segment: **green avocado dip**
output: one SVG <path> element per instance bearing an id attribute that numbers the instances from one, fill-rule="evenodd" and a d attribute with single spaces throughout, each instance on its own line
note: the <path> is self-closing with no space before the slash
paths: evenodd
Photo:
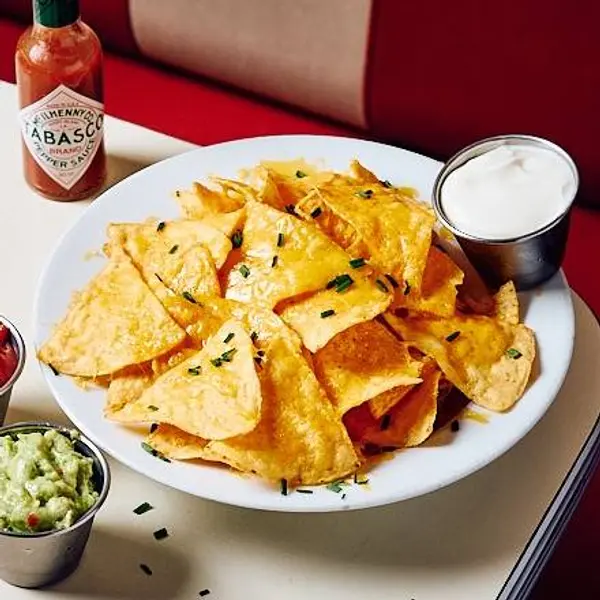
<path id="1" fill-rule="evenodd" d="M 89 509 L 93 506 L 99 496 L 92 483 L 93 461 L 74 450 L 74 441 L 58 431 L 52 429 L 42 432 L 8 434 L 0 437 L 0 529 L 20 533 L 30 533 L 62 529 L 70 526 Z"/>

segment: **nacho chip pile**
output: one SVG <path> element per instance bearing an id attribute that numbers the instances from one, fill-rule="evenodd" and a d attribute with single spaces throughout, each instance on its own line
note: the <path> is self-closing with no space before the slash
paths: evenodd
<path id="1" fill-rule="evenodd" d="M 68 312 L 39 351 L 39 358 L 58 372 L 106 387 L 105 417 L 126 426 L 146 424 L 151 431 L 142 445 L 163 458 L 219 463 L 286 485 L 326 483 L 344 478 L 365 467 L 375 453 L 420 445 L 433 433 L 439 406 L 453 386 L 477 405 L 496 411 L 508 410 L 521 396 L 529 380 L 535 350 L 534 333 L 519 321 L 518 300 L 512 283 L 485 299 L 471 297 L 462 271 L 438 242 L 433 214 L 412 189 L 393 187 L 353 160 L 346 174 L 317 169 L 302 161 L 261 163 L 238 181 L 216 177 L 174 193 L 183 215 L 177 221 L 110 224 L 104 249 L 108 261 L 103 270 L 74 297 Z"/>

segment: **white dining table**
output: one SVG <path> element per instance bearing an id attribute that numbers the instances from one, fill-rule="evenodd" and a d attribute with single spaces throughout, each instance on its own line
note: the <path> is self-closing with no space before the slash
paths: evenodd
<path id="1" fill-rule="evenodd" d="M 549 551 L 573 500 L 575 477 L 583 478 L 581 449 L 591 452 L 595 423 L 600 410 L 600 329 L 591 311 L 575 294 L 576 336 L 573 362 L 562 390 L 541 422 L 513 449 L 481 471 L 440 491 L 382 508 L 324 514 L 289 514 L 262 512 L 217 504 L 164 487 L 111 460 L 113 480 L 109 498 L 97 517 L 82 563 L 72 577 L 43 591 L 19 589 L 0 581 L 0 598 L 14 600 L 50 599 L 79 600 L 192 600 L 202 593 L 210 600 L 305 600 L 309 598 L 342 598 L 346 600 L 488 600 L 524 597 L 545 552 Z M 38 277 L 59 238 L 85 210 L 90 202 L 58 203 L 41 198 L 26 186 L 22 173 L 15 86 L 0 81 L 0 311 L 19 327 L 28 345 L 28 359 L 22 376 L 15 387 L 6 423 L 34 420 L 68 423 L 44 382 L 32 345 L 32 305 Z M 108 116 L 106 123 L 106 140 L 109 157 L 109 186 L 145 166 L 193 148 L 190 144 Z M 138 517 L 132 509 L 146 501 L 155 509 Z M 156 542 L 152 532 L 165 526 L 169 532 L 169 538 Z M 153 569 L 150 577 L 139 566 L 144 563 Z"/>

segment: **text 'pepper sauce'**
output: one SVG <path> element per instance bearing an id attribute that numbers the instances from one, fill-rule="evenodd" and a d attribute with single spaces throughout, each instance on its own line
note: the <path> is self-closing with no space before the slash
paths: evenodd
<path id="1" fill-rule="evenodd" d="M 94 32 L 81 21 L 78 0 L 34 0 L 34 24 L 19 38 L 15 59 L 20 108 L 20 120 L 22 135 L 25 180 L 35 191 L 50 199 L 66 201 L 83 199 L 93 195 L 103 184 L 106 173 L 106 160 L 103 136 L 104 107 L 103 100 L 102 52 L 99 40 Z"/>

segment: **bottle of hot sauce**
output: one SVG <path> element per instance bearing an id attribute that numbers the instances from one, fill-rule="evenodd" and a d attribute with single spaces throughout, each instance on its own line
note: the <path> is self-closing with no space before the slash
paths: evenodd
<path id="1" fill-rule="evenodd" d="M 89 197 L 103 185 L 106 172 L 106 159 L 103 138 L 104 107 L 103 102 L 102 49 L 96 34 L 80 20 L 79 0 L 33 0 L 34 24 L 21 37 L 17 46 L 15 61 L 20 105 L 20 119 L 23 143 L 24 172 L 27 183 L 40 194 L 51 199 L 64 201 L 77 200 Z"/>

